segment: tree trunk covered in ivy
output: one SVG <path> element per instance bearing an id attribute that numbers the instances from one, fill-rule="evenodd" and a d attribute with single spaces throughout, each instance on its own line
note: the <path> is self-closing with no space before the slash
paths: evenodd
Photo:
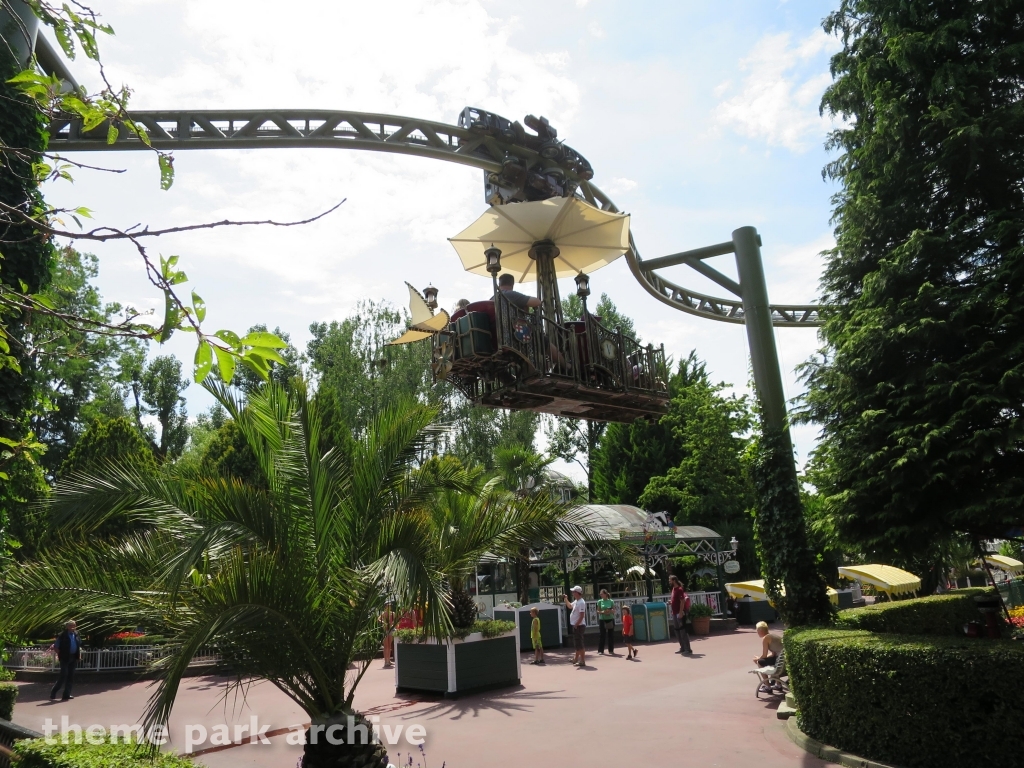
<path id="1" fill-rule="evenodd" d="M 18 71 L 5 47 L 0 46 L 0 189 L 0 203 L 28 214 L 35 213 L 42 201 L 37 188 L 34 164 L 39 161 L 46 142 L 42 115 L 35 106 L 6 81 Z M 6 216 L 0 224 L 0 282 L 19 291 L 24 283 L 30 293 L 38 291 L 49 283 L 54 254 L 51 243 L 26 224 L 10 223 L 10 217 Z M 35 400 L 31 359 L 19 341 L 24 332 L 26 317 L 9 314 L 0 318 L 10 333 L 10 354 L 21 368 L 21 372 L 8 365 L 0 368 L 0 437 L 20 442 L 28 433 L 28 412 Z M 6 531 L 6 522 L 12 509 L 30 499 L 46 487 L 41 470 L 23 455 L 5 464 L 3 470 L 11 479 L 0 482 L 0 548 Z"/>
<path id="2" fill-rule="evenodd" d="M 756 492 L 756 513 L 754 517 L 754 534 L 766 590 L 785 622 L 791 626 L 827 623 L 831 621 L 832 610 L 827 597 L 825 582 L 816 568 L 814 555 L 810 548 L 790 439 L 787 432 L 763 427 L 755 446 L 751 472 Z M 786 589 L 783 597 L 781 587 Z"/>
<path id="3" fill-rule="evenodd" d="M 835 197 L 836 248 L 828 254 L 823 286 L 825 351 L 809 369 L 808 419 L 822 425 L 823 439 L 815 472 L 840 539 L 879 560 L 925 567 L 935 547 L 959 533 L 998 539 L 1024 522 L 1024 88 L 1024 4 L 1007 0 L 844 0 L 825 22 L 825 29 L 840 36 L 844 48 L 831 60 L 835 81 L 823 97 L 823 109 L 844 120 L 829 142 L 841 155 L 825 172 L 843 186 Z"/>

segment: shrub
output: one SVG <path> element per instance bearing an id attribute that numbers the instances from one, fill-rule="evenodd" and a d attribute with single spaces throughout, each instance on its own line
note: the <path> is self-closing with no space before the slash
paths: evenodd
<path id="1" fill-rule="evenodd" d="M 912 768 L 975 765 L 1014 765 L 1024 753 L 1024 731 L 1018 726 L 1024 719 L 1024 644 L 1015 641 L 883 634 L 835 629 L 792 629 L 785 633 L 787 662 L 798 707 L 801 728 L 812 738 L 866 758 Z"/>
<path id="2" fill-rule="evenodd" d="M 18 768 L 195 768 L 195 763 L 168 753 L 150 754 L 145 748 L 131 743 L 77 744 L 49 743 L 44 739 L 33 739 L 18 742 L 13 750 L 21 759 L 17 762 Z"/>
<path id="3" fill-rule="evenodd" d="M 494 638 L 514 630 L 516 626 L 514 622 L 501 620 L 484 620 L 475 622 L 471 627 L 463 628 L 455 628 L 451 636 L 454 639 L 465 639 L 470 633 L 481 633 L 484 638 Z M 430 638 L 417 629 L 401 629 L 394 633 L 397 640 L 404 643 L 423 642 Z"/>
<path id="4" fill-rule="evenodd" d="M 2 682 L 0 685 L 0 719 L 11 721 L 13 715 L 13 711 L 18 692 L 17 686 L 9 682 Z"/>
<path id="5" fill-rule="evenodd" d="M 689 613 L 691 618 L 708 617 L 713 615 L 712 609 L 709 605 L 701 603 L 692 603 Z"/>
<path id="6" fill-rule="evenodd" d="M 865 607 L 838 612 L 836 626 L 842 629 L 913 635 L 961 635 L 963 624 L 981 619 L 973 598 L 991 592 L 988 588 L 971 588 L 928 597 L 876 604 Z"/>

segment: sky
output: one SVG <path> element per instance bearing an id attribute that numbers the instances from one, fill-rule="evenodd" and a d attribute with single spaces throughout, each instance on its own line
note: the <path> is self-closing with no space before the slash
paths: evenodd
<path id="1" fill-rule="evenodd" d="M 631 215 L 631 228 L 642 258 L 651 258 L 729 240 L 733 229 L 751 224 L 760 232 L 770 299 L 776 303 L 810 303 L 818 297 L 823 251 L 833 246 L 830 199 L 836 190 L 820 173 L 829 159 L 823 145 L 831 123 L 819 114 L 820 95 L 830 82 L 828 59 L 840 46 L 820 28 L 835 1 L 801 0 L 618 0 L 461 0 L 373 3 L 312 0 L 289 8 L 260 0 L 105 0 L 96 6 L 117 34 L 100 42 L 110 82 L 130 85 L 134 109 L 319 108 L 407 115 L 453 124 L 464 106 L 476 106 L 520 122 L 526 114 L 542 115 L 595 167 L 594 183 Z M 224 219 L 302 220 L 346 199 L 338 211 L 313 224 L 289 229 L 235 228 L 161 238 L 150 243 L 152 253 L 174 254 L 208 307 L 206 326 L 241 331 L 258 322 L 285 330 L 304 349 L 310 323 L 346 318 L 362 298 L 407 303 L 405 282 L 439 287 L 441 306 L 490 293 L 489 280 L 465 273 L 447 240 L 484 211 L 481 171 L 428 159 L 332 149 L 177 151 L 175 185 L 161 192 L 155 158 L 145 153 L 78 153 L 72 159 L 126 170 L 121 174 L 78 171 L 74 183 L 53 183 L 44 191 L 51 204 L 89 207 L 97 224 L 171 226 Z M 647 295 L 621 259 L 591 276 L 593 294 L 605 293 L 634 320 L 640 336 L 678 359 L 695 350 L 729 392 L 750 392 L 745 328 L 681 313 Z M 161 306 L 136 253 L 121 243 L 93 248 L 101 260 L 99 286 L 105 298 L 143 308 Z M 795 371 L 820 345 L 814 329 L 776 329 L 787 398 L 804 391 Z M 673 282 L 718 296 L 723 291 L 683 266 L 663 272 Z M 180 334 L 154 353 L 176 353 L 190 371 L 195 339 Z M 800 461 L 814 448 L 817 429 L 802 425 L 793 432 Z M 82 57 L 69 65 L 81 83 L 94 90 L 99 80 Z M 194 384 L 187 393 L 190 414 L 209 408 L 210 397 Z M 717 257 L 710 264 L 735 277 L 731 257 Z M 575 465 L 560 468 L 579 478 Z"/>

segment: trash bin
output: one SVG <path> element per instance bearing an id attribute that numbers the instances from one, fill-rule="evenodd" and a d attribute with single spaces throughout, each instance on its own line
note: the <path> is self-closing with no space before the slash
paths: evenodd
<path id="1" fill-rule="evenodd" d="M 646 603 L 647 623 L 650 641 L 654 642 L 663 641 L 669 639 L 668 607 L 666 603 L 660 602 Z"/>
<path id="2" fill-rule="evenodd" d="M 558 612 L 561 607 L 548 603 L 537 602 L 516 609 L 495 607 L 493 614 L 494 620 L 516 621 L 516 613 L 520 614 L 518 618 L 521 651 L 532 651 L 533 647 L 530 635 L 532 618 L 530 614 L 531 607 L 537 607 L 541 625 L 541 640 L 544 648 L 554 648 L 561 647 L 561 630 Z"/>
<path id="3" fill-rule="evenodd" d="M 637 642 L 647 642 L 649 638 L 646 603 L 638 603 L 630 606 L 634 624 L 634 637 Z"/>
<path id="4" fill-rule="evenodd" d="M 740 600 L 736 602 L 736 614 L 738 624 L 750 626 L 762 621 L 770 623 L 776 621 L 776 611 L 767 600 Z"/>

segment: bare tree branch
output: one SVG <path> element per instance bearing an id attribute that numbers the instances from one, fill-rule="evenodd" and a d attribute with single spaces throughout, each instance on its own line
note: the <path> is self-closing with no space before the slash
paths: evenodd
<path id="1" fill-rule="evenodd" d="M 281 222 L 269 219 L 263 220 L 236 221 L 226 219 L 222 221 L 152 230 L 147 227 L 139 231 L 133 231 L 138 224 L 124 230 L 106 226 L 83 232 L 73 232 L 52 227 L 16 208 L 0 202 L 0 211 L 12 214 L 41 233 L 50 236 L 64 237 L 70 239 L 84 239 L 102 242 L 114 240 L 134 240 L 144 237 L 157 237 L 163 235 L 231 226 L 253 226 L 260 225 L 282 227 L 292 227 L 312 223 L 336 211 L 347 199 L 312 217 L 297 221 Z M 74 214 L 73 209 L 48 209 L 46 214 L 52 217 L 63 213 Z"/>

